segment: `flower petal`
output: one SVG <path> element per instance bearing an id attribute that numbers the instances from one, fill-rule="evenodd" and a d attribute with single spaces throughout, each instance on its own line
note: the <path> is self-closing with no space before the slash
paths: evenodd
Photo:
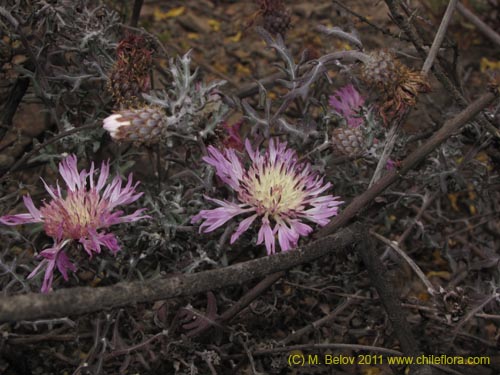
<path id="1" fill-rule="evenodd" d="M 75 155 L 70 155 L 59 163 L 59 173 L 63 178 L 66 184 L 70 191 L 76 191 L 77 189 L 81 189 L 84 184 L 85 184 L 87 173 L 83 170 L 81 174 L 78 173 L 77 164 L 77 159 Z"/>
<path id="2" fill-rule="evenodd" d="M 76 266 L 70 262 L 68 257 L 65 251 L 60 251 L 56 259 L 56 264 L 59 271 L 62 275 L 65 281 L 69 280 L 68 279 L 68 275 L 67 271 L 70 270 L 73 272 L 77 271 L 76 270 Z"/>
<path id="3" fill-rule="evenodd" d="M 265 217 L 262 220 L 262 225 L 258 233 L 258 235 L 257 244 L 261 244 L 264 240 L 268 255 L 274 254 L 275 252 L 275 240 L 274 236 L 273 231 L 270 226 L 269 220 Z"/>
<path id="4" fill-rule="evenodd" d="M 240 160 L 233 149 L 226 149 L 225 154 L 223 154 L 213 146 L 208 146 L 208 155 L 202 159 L 211 166 L 215 167 L 217 176 L 225 183 L 229 185 L 231 188 L 236 189 L 239 187 L 239 182 L 243 174 L 243 168 Z"/>
<path id="5" fill-rule="evenodd" d="M 50 291 L 53 281 L 54 275 L 53 275 L 56 265 L 66 281 L 67 279 L 67 270 L 69 269 L 75 271 L 77 267 L 70 263 L 66 255 L 63 250 L 68 241 L 64 241 L 59 243 L 55 243 L 53 247 L 45 249 L 38 255 L 44 258 L 34 270 L 26 277 L 29 279 L 33 278 L 41 269 L 45 267 L 45 274 L 41 289 L 41 293 L 47 293 Z"/>
<path id="6" fill-rule="evenodd" d="M 0 223 L 7 225 L 12 226 L 29 223 L 38 222 L 38 221 L 33 218 L 32 214 L 28 213 L 24 213 L 26 214 L 6 215 L 0 217 Z"/>
<path id="7" fill-rule="evenodd" d="M 232 235 L 230 240 L 230 244 L 233 244 L 241 235 L 243 233 L 247 230 L 257 217 L 259 215 L 255 214 L 245 219 L 241 222 L 240 223 L 236 231 Z"/>

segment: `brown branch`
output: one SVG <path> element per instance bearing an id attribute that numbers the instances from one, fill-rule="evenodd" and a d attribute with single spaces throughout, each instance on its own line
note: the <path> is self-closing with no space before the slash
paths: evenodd
<path id="1" fill-rule="evenodd" d="M 355 198 L 343 211 L 340 215 L 335 218 L 326 226 L 316 233 L 316 239 L 330 234 L 334 232 L 339 228 L 345 225 L 387 188 L 422 161 L 433 151 L 453 134 L 461 129 L 465 124 L 471 120 L 482 110 L 493 102 L 496 97 L 496 93 L 487 93 L 472 103 L 455 117 L 447 121 L 427 142 L 412 153 L 401 163 L 401 167 L 397 170 L 390 171 L 384 176 L 374 185 L 363 193 Z"/>
<path id="2" fill-rule="evenodd" d="M 392 241 L 385 237 L 379 234 L 372 230 L 368 233 L 391 248 L 401 257 L 404 259 L 427 288 L 427 292 L 432 296 L 437 294 L 436 288 L 434 286 L 430 281 L 425 274 L 409 255 L 401 249 L 396 241 Z"/>
<path id="3" fill-rule="evenodd" d="M 427 74 L 432 66 L 436 57 L 440 47 L 444 39 L 448 26 L 450 22 L 456 6 L 458 0 L 450 0 L 447 8 L 433 42 L 428 55 L 423 65 L 422 69 L 422 73 Z"/>
<path id="4" fill-rule="evenodd" d="M 348 13 L 357 18 L 362 22 L 367 24 L 367 25 L 384 34 L 396 39 L 408 41 L 407 39 L 393 33 L 388 29 L 384 29 L 371 22 L 369 19 L 355 12 L 344 4 L 345 3 L 338 0 L 333 0 L 333 3 Z"/>
<path id="5" fill-rule="evenodd" d="M 46 295 L 34 293 L 0 298 L 0 322 L 23 320 L 31 320 L 50 317 L 60 317 L 88 313 L 137 303 L 150 302 L 195 294 L 231 285 L 240 284 L 247 281 L 291 268 L 300 264 L 308 262 L 335 251 L 344 250 L 358 240 L 356 233 L 356 228 L 344 230 L 333 236 L 321 239 L 293 251 L 285 252 L 229 266 L 224 268 L 154 280 L 119 283 L 115 285 L 100 288 L 82 287 L 63 289 Z"/>
<path id="6" fill-rule="evenodd" d="M 418 343 L 410 329 L 397 294 L 394 288 L 385 276 L 387 270 L 379 258 L 378 254 L 376 253 L 374 243 L 365 236 L 363 241 L 358 243 L 356 247 L 357 252 L 361 255 L 363 262 L 367 268 L 371 282 L 377 291 L 381 302 L 386 312 L 403 351 L 407 356 L 416 357 L 422 354 L 419 348 Z M 432 374 L 432 370 L 429 365 L 419 366 L 414 365 L 412 368 L 412 374 Z"/>
<path id="7" fill-rule="evenodd" d="M 226 322 L 230 320 L 246 307 L 253 301 L 263 293 L 272 285 L 285 275 L 285 272 L 282 271 L 268 275 L 265 279 L 260 282 L 248 292 L 236 303 L 230 308 L 223 313 L 218 320 L 218 322 Z"/>
<path id="8" fill-rule="evenodd" d="M 315 330 L 317 330 L 322 326 L 332 321 L 338 317 L 342 312 L 353 304 L 357 300 L 349 297 L 342 303 L 336 307 L 333 311 L 319 319 L 291 333 L 284 339 L 279 343 L 286 345 L 296 341 L 306 334 Z"/>
<path id="9" fill-rule="evenodd" d="M 476 26 L 480 32 L 481 32 L 493 42 L 499 46 L 500 46 L 500 35 L 492 29 L 479 18 L 460 3 L 457 5 L 457 9 L 463 17 Z"/>

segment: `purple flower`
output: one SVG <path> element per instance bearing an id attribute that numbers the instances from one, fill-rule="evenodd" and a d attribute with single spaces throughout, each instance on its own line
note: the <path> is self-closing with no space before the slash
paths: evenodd
<path id="1" fill-rule="evenodd" d="M 137 200 L 143 194 L 134 192 L 139 182 L 132 185 L 132 177 L 130 173 L 126 186 L 122 186 L 122 181 L 118 175 L 108 184 L 106 183 L 109 176 L 109 163 L 103 162 L 98 179 L 94 180 L 94 164 L 92 163 L 89 171 L 83 170 L 79 172 L 77 168 L 77 156 L 71 155 L 59 164 L 59 171 L 67 186 L 67 192 L 63 195 L 60 186 L 52 187 L 43 182 L 47 191 L 52 199 L 49 203 L 45 202 L 41 208 L 37 209 L 29 195 L 22 198 L 29 213 L 13 215 L 7 215 L 0 217 L 0 223 L 7 225 L 15 225 L 40 222 L 44 224 L 45 233 L 54 239 L 54 245 L 39 254 L 43 259 L 28 277 L 32 277 L 45 267 L 45 275 L 41 291 L 45 293 L 50 290 L 53 278 L 55 266 L 67 281 L 67 270 L 75 271 L 76 267 L 70 262 L 63 248 L 69 242 L 76 240 L 83 245 L 84 250 L 92 257 L 93 253 L 101 253 L 101 245 L 115 253 L 121 249 L 113 233 L 107 233 L 106 229 L 112 225 L 127 222 L 133 222 L 149 216 L 141 215 L 146 209 L 140 209 L 129 215 L 120 210 L 115 211 L 116 207 L 129 204 Z"/>
<path id="2" fill-rule="evenodd" d="M 286 143 L 271 139 L 267 150 L 262 156 L 258 150 L 253 150 L 247 138 L 244 145 L 252 163 L 246 170 L 234 149 L 226 148 L 223 153 L 212 146 L 207 147 L 209 156 L 202 158 L 206 162 L 215 167 L 217 176 L 237 193 L 237 203 L 204 197 L 220 206 L 211 210 L 203 210 L 190 221 L 194 223 L 204 220 L 200 226 L 200 232 L 208 233 L 222 226 L 231 219 L 241 214 L 250 215 L 242 220 L 231 238 L 230 243 L 234 243 L 252 224 L 259 216 L 261 223 L 257 238 L 257 245 L 264 242 L 269 255 L 275 253 L 275 241 L 276 235 L 282 251 L 287 251 L 296 246 L 300 236 L 307 236 L 313 229 L 301 221 L 306 220 L 322 226 L 326 225 L 331 217 L 337 214 L 339 205 L 343 203 L 331 195 L 320 195 L 331 187 L 330 183 L 323 184 L 323 178 L 312 171 L 310 163 L 299 163 L 295 151 L 286 148 Z"/>
<path id="3" fill-rule="evenodd" d="M 397 162 L 389 158 L 386 163 L 386 169 L 390 171 L 395 169 L 397 164 Z"/>
<path id="4" fill-rule="evenodd" d="M 365 102 L 365 100 L 355 88 L 353 85 L 348 85 L 336 91 L 329 99 L 329 104 L 334 110 L 336 112 L 344 118 L 350 127 L 360 127 L 364 122 L 364 120 L 359 114 Z"/>

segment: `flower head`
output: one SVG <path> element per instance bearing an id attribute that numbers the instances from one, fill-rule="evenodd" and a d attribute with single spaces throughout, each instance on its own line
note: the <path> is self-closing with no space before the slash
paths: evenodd
<path id="1" fill-rule="evenodd" d="M 98 179 L 94 180 L 94 164 L 92 163 L 89 171 L 83 170 L 79 172 L 77 168 L 77 156 L 71 155 L 59 164 L 59 171 L 67 186 L 67 193 L 63 194 L 58 184 L 55 188 L 44 183 L 46 189 L 52 199 L 49 203 L 45 202 L 40 209 L 36 208 L 30 196 L 23 197 L 28 213 L 13 215 L 7 215 L 0 217 L 0 223 L 7 225 L 15 225 L 42 222 L 46 234 L 54 239 L 53 247 L 43 250 L 40 254 L 44 259 L 28 277 L 32 277 L 44 266 L 46 267 L 44 281 L 42 287 L 42 292 L 49 292 L 53 278 L 53 273 L 55 266 L 67 281 L 67 270 L 75 271 L 76 267 L 70 262 L 64 250 L 65 245 L 73 240 L 77 240 L 91 257 L 95 253 L 101 253 L 101 245 L 115 253 L 121 249 L 113 233 L 107 233 L 106 229 L 115 224 L 136 221 L 149 216 L 142 215 L 145 209 L 140 209 L 129 215 L 120 210 L 114 211 L 116 207 L 129 204 L 137 200 L 143 194 L 134 192 L 139 182 L 132 184 L 132 175 L 129 175 L 127 184 L 123 187 L 120 177 L 116 176 L 111 182 L 107 183 L 109 175 L 109 163 L 103 162 Z"/>
<path id="2" fill-rule="evenodd" d="M 353 85 L 348 85 L 334 92 L 334 93 L 329 99 L 329 103 L 332 108 L 346 120 L 348 126 L 353 127 L 358 127 L 364 123 L 363 119 L 359 114 L 365 102 L 365 100 L 355 88 Z"/>
<path id="3" fill-rule="evenodd" d="M 151 145 L 160 142 L 162 134 L 166 131 L 166 120 L 164 114 L 159 108 L 146 106 L 136 109 L 127 109 L 121 110 L 116 113 L 105 118 L 103 122 L 103 128 L 110 133 L 110 135 L 115 141 L 133 142 L 138 145 L 143 144 Z"/>
<path id="4" fill-rule="evenodd" d="M 245 146 L 252 163 L 246 171 L 234 149 L 225 149 L 223 153 L 212 146 L 208 148 L 209 156 L 202 158 L 206 162 L 215 167 L 217 176 L 237 193 L 237 202 L 223 201 L 207 197 L 205 198 L 221 206 L 211 210 L 203 210 L 191 219 L 192 223 L 204 220 L 200 227 L 200 232 L 210 232 L 221 226 L 234 217 L 244 214 L 249 216 L 242 220 L 230 240 L 232 245 L 251 225 L 259 217 L 261 221 L 261 226 L 258 233 L 257 244 L 265 243 L 268 254 L 275 253 L 275 237 L 277 236 L 281 251 L 287 251 L 296 246 L 300 236 L 305 236 L 311 233 L 313 229 L 301 221 L 306 220 L 322 226 L 326 225 L 331 217 L 337 214 L 339 206 L 342 202 L 332 195 L 322 195 L 332 184 L 323 182 L 323 178 L 312 171 L 310 163 L 299 163 L 296 153 L 278 140 L 271 139 L 267 150 L 262 156 L 258 150 L 253 150 L 247 138 Z"/>
<path id="5" fill-rule="evenodd" d="M 430 91 L 430 86 L 424 74 L 421 72 L 414 71 L 395 58 L 393 53 L 382 50 L 370 53 L 363 66 L 361 72 L 361 77 L 363 81 L 370 85 L 375 86 L 383 91 L 383 103 L 379 109 L 380 114 L 386 124 L 390 118 L 400 114 L 407 108 L 415 105 L 419 93 Z"/>

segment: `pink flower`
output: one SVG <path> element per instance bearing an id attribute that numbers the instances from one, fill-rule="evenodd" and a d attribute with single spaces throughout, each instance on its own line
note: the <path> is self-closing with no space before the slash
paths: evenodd
<path id="1" fill-rule="evenodd" d="M 200 227 L 200 232 L 208 233 L 220 227 L 233 218 L 241 214 L 250 215 L 242 220 L 231 238 L 230 243 L 234 243 L 253 223 L 257 218 L 261 218 L 261 224 L 257 238 L 257 244 L 265 243 L 268 255 L 275 253 L 275 237 L 277 236 L 281 251 L 288 251 L 296 246 L 300 236 L 307 236 L 313 229 L 301 221 L 306 220 L 322 226 L 326 225 L 331 217 L 337 214 L 339 205 L 343 203 L 331 195 L 320 195 L 331 187 L 330 183 L 323 184 L 323 178 L 312 172 L 310 163 L 299 163 L 295 151 L 286 148 L 286 143 L 271 139 L 267 150 L 262 156 L 258 150 L 253 150 L 247 138 L 245 146 L 252 163 L 246 170 L 234 149 L 226 148 L 223 153 L 212 146 L 208 148 L 209 156 L 202 158 L 206 162 L 215 167 L 217 176 L 237 193 L 237 203 L 205 197 L 220 207 L 210 210 L 203 210 L 190 221 L 194 223 L 204 220 Z"/>
<path id="2" fill-rule="evenodd" d="M 353 85 L 348 85 L 334 92 L 334 93 L 329 99 L 329 104 L 334 110 L 336 112 L 344 118 L 350 127 L 358 127 L 364 123 L 364 120 L 359 114 L 364 104 L 365 100 L 355 88 Z"/>
<path id="3" fill-rule="evenodd" d="M 390 170 L 389 171 L 393 170 L 397 167 L 398 163 L 399 162 L 395 161 L 394 160 L 389 158 L 386 163 L 386 170 Z"/>
<path id="4" fill-rule="evenodd" d="M 67 255 L 63 249 L 65 245 L 73 240 L 78 240 L 90 257 L 95 253 L 101 253 L 101 245 L 115 253 L 121 249 L 113 233 L 107 233 L 106 228 L 119 223 L 132 222 L 149 217 L 142 214 L 146 209 L 140 209 L 129 215 L 124 215 L 123 211 L 119 210 L 115 211 L 116 207 L 129 204 L 137 200 L 143 194 L 134 192 L 139 182 L 132 185 L 132 175 L 129 175 L 127 185 L 122 187 L 122 180 L 117 175 L 108 185 L 106 182 L 109 176 L 109 163 L 103 163 L 97 181 L 94 180 L 94 164 L 92 163 L 89 171 L 83 170 L 78 173 L 76 156 L 72 155 L 68 157 L 59 164 L 59 171 L 67 186 L 67 191 L 64 196 L 58 183 L 55 188 L 44 183 L 46 189 L 52 199 L 49 203 L 45 202 L 41 208 L 37 209 L 29 195 L 22 198 L 29 213 L 13 215 L 7 215 L 0 217 L 0 223 L 7 225 L 15 225 L 40 222 L 44 224 L 45 233 L 54 239 L 54 245 L 42 251 L 39 255 L 44 258 L 28 277 L 32 277 L 45 266 L 45 275 L 41 291 L 45 293 L 50 290 L 53 278 L 53 272 L 56 266 L 66 281 L 68 277 L 67 270 L 75 271 L 76 267 L 70 262 Z"/>

